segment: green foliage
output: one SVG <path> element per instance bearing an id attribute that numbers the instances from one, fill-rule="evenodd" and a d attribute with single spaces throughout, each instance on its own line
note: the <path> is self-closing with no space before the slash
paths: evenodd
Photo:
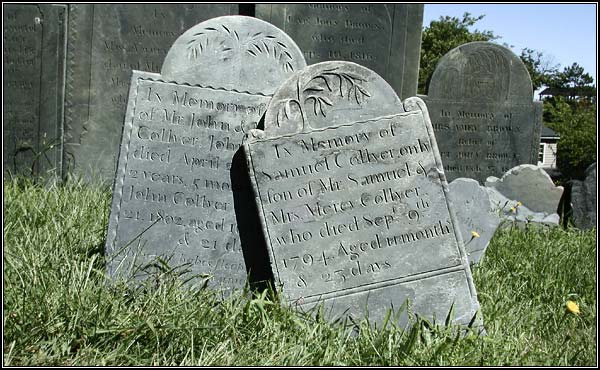
<path id="1" fill-rule="evenodd" d="M 580 66 L 576 63 L 571 64 L 573 65 L 564 68 L 562 72 L 557 72 L 552 75 L 548 82 L 548 86 L 551 87 L 563 88 L 567 87 L 574 88 L 588 86 L 592 85 L 594 81 L 592 76 L 584 71 L 583 67 Z"/>
<path id="2" fill-rule="evenodd" d="M 535 227 L 522 230 L 515 228 L 498 230 L 488 247 L 483 261 L 473 272 L 486 327 L 492 340 L 497 339 L 501 341 L 485 347 L 484 351 L 491 356 L 508 356 L 506 352 L 512 352 L 516 359 L 505 364 L 573 366 L 582 366 L 593 363 L 580 356 L 584 352 L 596 354 L 596 247 L 596 230 L 586 232 L 571 228 L 565 230 L 559 227 L 551 229 Z M 566 300 L 576 301 L 583 313 L 579 316 L 565 312 Z M 488 365 L 501 364 L 491 360 Z"/>
<path id="3" fill-rule="evenodd" d="M 521 52 L 520 58 L 526 66 L 532 81 L 533 91 L 536 91 L 543 86 L 548 86 L 553 77 L 558 71 L 558 65 L 553 65 L 551 61 L 541 52 L 530 48 L 524 48 Z"/>
<path id="4" fill-rule="evenodd" d="M 594 162 L 596 162 L 597 134 L 597 107 L 595 103 L 585 101 L 574 101 L 568 102 L 564 97 L 555 97 L 550 101 L 545 102 L 544 107 L 550 120 L 546 125 L 559 133 L 560 137 L 557 148 L 557 165 L 564 179 L 582 179 L 586 168 Z"/>
<path id="5" fill-rule="evenodd" d="M 411 329 L 398 328 L 392 320 L 375 330 L 362 320 L 356 335 L 342 322 L 329 323 L 317 312 L 299 313 L 271 294 L 237 294 L 223 300 L 217 293 L 182 286 L 175 276 L 164 274 L 150 284 L 136 287 L 110 281 L 105 275 L 104 249 L 111 192 L 103 188 L 70 183 L 45 189 L 26 180 L 17 180 L 4 183 L 4 366 L 158 365 L 163 366 L 286 366 L 492 366 L 515 365 L 596 366 L 596 230 L 585 232 L 573 229 L 499 230 L 493 239 L 482 262 L 473 272 L 487 333 L 485 337 L 468 333 L 463 336 L 452 326 L 416 319 Z M 574 300 L 581 307 L 579 316 L 565 311 L 566 300 Z"/>
<path id="6" fill-rule="evenodd" d="M 424 28 L 422 34 L 418 89 L 419 94 L 425 94 L 427 87 L 428 81 L 434 71 L 439 59 L 451 50 L 465 43 L 476 41 L 491 41 L 500 37 L 494 35 L 492 31 L 480 31 L 478 30 L 470 31 L 470 27 L 474 26 L 476 22 L 484 18 L 485 14 L 475 17 L 471 17 L 470 13 L 464 13 L 462 19 L 447 16 L 443 17 L 436 21 L 432 21 L 429 26 Z"/>
<path id="7" fill-rule="evenodd" d="M 572 179 L 582 179 L 586 168 L 596 160 L 597 128 L 596 124 L 597 118 L 596 89 L 593 78 L 576 62 L 562 70 L 554 73 L 548 78 L 547 83 L 553 95 L 544 98 L 544 121 L 546 125 L 556 131 L 560 136 L 557 149 L 557 166 L 561 173 L 563 182 Z"/>

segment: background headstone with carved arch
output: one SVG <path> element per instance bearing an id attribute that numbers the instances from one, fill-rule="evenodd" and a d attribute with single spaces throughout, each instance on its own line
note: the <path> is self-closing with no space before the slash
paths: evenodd
<path id="1" fill-rule="evenodd" d="M 210 274 L 209 286 L 232 288 L 242 288 L 247 276 L 234 210 L 233 188 L 230 176 L 232 157 L 241 144 L 244 133 L 257 126 L 276 87 L 295 71 L 306 66 L 301 52 L 289 37 L 276 27 L 258 19 L 240 16 L 226 16 L 211 19 L 192 27 L 176 40 L 166 57 L 160 74 L 137 71 L 133 72 L 114 188 L 106 247 L 109 258 L 108 269 L 111 274 L 122 276 L 143 276 L 146 272 L 136 270 L 159 257 L 168 261 L 170 266 L 186 265 L 192 274 Z"/>
<path id="2" fill-rule="evenodd" d="M 533 93 L 531 80 L 524 64 L 513 52 L 502 46 L 488 42 L 472 42 L 460 46 L 447 53 L 439 62 L 431 78 L 427 96 L 421 96 L 427 105 L 438 143 L 447 179 L 451 181 L 460 177 L 473 178 L 483 183 L 488 176 L 500 176 L 512 168 L 520 164 L 536 163 L 541 133 L 542 103 L 533 101 Z"/>
<path id="3" fill-rule="evenodd" d="M 455 323 L 467 324 L 474 316 L 479 306 L 460 232 L 447 197 L 448 189 L 425 105 L 420 98 L 410 98 L 402 102 L 382 78 L 367 68 L 348 62 L 325 62 L 312 65 L 294 74 L 276 92 L 267 109 L 264 131 L 254 130 L 246 137 L 244 149 L 275 285 L 288 300 L 305 308 L 323 301 L 332 318 L 347 315 L 358 321 L 368 314 L 371 321 L 381 323 L 388 309 L 399 309 L 408 300 L 411 312 L 430 318 L 445 319 L 453 303 Z M 406 323 L 408 318 L 405 310 L 399 318 L 400 323 Z"/>

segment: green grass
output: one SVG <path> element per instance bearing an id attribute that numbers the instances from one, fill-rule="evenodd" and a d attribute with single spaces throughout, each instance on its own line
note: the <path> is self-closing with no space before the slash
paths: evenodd
<path id="1" fill-rule="evenodd" d="M 483 338 L 475 335 L 457 336 L 455 330 L 418 320 L 411 329 L 404 331 L 392 325 L 380 330 L 373 330 L 363 321 L 359 335 L 353 335 L 340 323 L 326 323 L 317 315 L 303 315 L 286 308 L 285 304 L 260 296 L 250 298 L 240 295 L 222 301 L 218 295 L 206 290 L 185 290 L 172 275 L 161 275 L 150 285 L 134 288 L 121 284 L 110 284 L 106 277 L 103 253 L 110 199 L 109 190 L 72 183 L 46 189 L 21 180 L 4 183 L 4 365 L 393 365 L 596 365 L 596 233 L 575 230 L 498 230 L 481 265 L 473 270 L 487 334 Z M 566 313 L 565 304 L 568 299 L 578 302 L 581 315 Z"/>

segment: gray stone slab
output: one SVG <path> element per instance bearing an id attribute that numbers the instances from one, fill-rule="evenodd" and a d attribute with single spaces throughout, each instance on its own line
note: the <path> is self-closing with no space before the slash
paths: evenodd
<path id="1" fill-rule="evenodd" d="M 559 203 L 564 189 L 560 186 L 555 186 L 549 175 L 540 167 L 526 164 L 512 168 L 500 178 L 489 176 L 485 183 L 489 195 L 492 209 L 498 211 L 502 219 L 517 221 L 521 223 L 538 223 L 556 227 L 559 223 L 559 217 L 557 213 Z"/>
<path id="2" fill-rule="evenodd" d="M 597 181 L 596 162 L 587 168 L 585 174 L 585 178 L 583 181 L 573 180 L 571 190 L 571 204 L 573 213 L 572 216 L 573 224 L 579 228 L 584 229 L 589 229 L 597 227 Z"/>
<path id="3" fill-rule="evenodd" d="M 324 61 L 341 60 L 358 63 L 376 72 L 388 82 L 402 99 L 416 95 L 417 89 L 423 12 L 423 4 L 308 4 L 256 4 L 256 17 L 271 22 L 289 34 L 304 52 L 308 65 Z"/>
<path id="4" fill-rule="evenodd" d="M 423 96 L 428 108 L 438 142 L 446 176 L 449 181 L 459 177 L 473 178 L 483 183 L 488 176 L 500 176 L 516 165 L 537 162 L 541 131 L 542 103 L 533 101 L 533 91 L 530 77 L 525 66 L 519 58 L 507 48 L 488 42 L 472 42 L 460 46 L 447 53 L 439 62 L 431 78 L 427 96 Z"/>
<path id="5" fill-rule="evenodd" d="M 555 186 L 549 175 L 540 167 L 532 165 L 520 165 L 511 169 L 499 179 L 495 177 L 489 177 L 486 181 L 485 186 L 494 188 L 508 198 L 517 200 L 530 209 L 535 212 L 544 212 L 548 214 L 555 213 L 563 191 L 563 187 L 559 186 Z"/>
<path id="6" fill-rule="evenodd" d="M 35 4 L 3 4 L 3 31 L 4 35 L 3 54 L 3 153 L 4 176 L 13 174 L 51 179 L 61 178 L 62 149 L 64 72 L 65 55 L 66 7 L 61 5 Z"/>
<path id="7" fill-rule="evenodd" d="M 498 213 L 501 220 L 501 226 L 508 227 L 515 225 L 522 228 L 526 226 L 541 225 L 551 227 L 555 227 L 559 225 L 560 221 L 560 216 L 556 213 L 535 212 L 530 209 L 517 200 L 508 198 L 493 188 L 486 187 L 489 196 L 491 208 Z"/>
<path id="8" fill-rule="evenodd" d="M 133 71 L 115 181 L 107 239 L 108 270 L 112 276 L 143 277 L 148 273 L 138 269 L 158 257 L 169 261 L 170 266 L 187 265 L 191 274 L 210 274 L 209 287 L 240 288 L 246 283 L 247 269 L 244 261 L 234 209 L 233 186 L 230 173 L 234 154 L 241 144 L 244 133 L 257 126 L 276 87 L 291 73 L 304 67 L 305 62 L 299 49 L 288 36 L 274 26 L 255 18 L 236 16 L 212 18 L 195 26 L 178 38 L 166 57 L 161 74 Z M 269 47 L 269 52 L 254 52 L 255 45 Z M 270 73 L 260 83 L 254 84 L 265 73 Z M 281 58 L 282 49 L 289 53 Z"/>
<path id="9" fill-rule="evenodd" d="M 449 183 L 449 198 L 455 212 L 470 264 L 478 264 L 484 255 L 488 245 L 500 223 L 500 218 L 498 212 L 492 210 L 488 193 L 475 179 L 459 178 Z"/>
<path id="10" fill-rule="evenodd" d="M 121 130 L 127 104 L 127 97 L 132 70 L 139 70 L 157 73 L 161 71 L 162 63 L 170 47 L 183 32 L 204 20 L 224 15 L 237 14 L 238 5 L 234 4 L 69 4 L 68 56 L 65 113 L 65 173 L 71 172 L 88 179 L 100 179 L 112 183 L 116 166 Z"/>
<path id="11" fill-rule="evenodd" d="M 408 299 L 411 312 L 444 321 L 453 303 L 456 323 L 468 324 L 479 307 L 465 251 L 456 220 L 447 198 L 447 184 L 443 176 L 439 155 L 425 105 L 419 98 L 409 98 L 402 104 L 387 83 L 373 72 L 357 64 L 346 62 L 324 62 L 307 67 L 286 81 L 275 94 L 265 115 L 265 132 L 254 130 L 243 145 L 247 160 L 275 284 L 287 300 L 306 309 L 322 301 L 330 318 L 346 316 L 358 321 L 368 315 L 372 323 L 381 323 L 388 309 L 399 309 Z M 398 319 L 402 324 L 407 322 L 406 312 Z"/>

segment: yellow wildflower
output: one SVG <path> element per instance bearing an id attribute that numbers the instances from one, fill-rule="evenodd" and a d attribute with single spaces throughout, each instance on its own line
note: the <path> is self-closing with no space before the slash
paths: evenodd
<path id="1" fill-rule="evenodd" d="M 516 206 L 517 207 L 521 206 L 523 204 L 519 201 L 517 201 Z"/>
<path id="2" fill-rule="evenodd" d="M 574 314 L 580 314 L 580 310 L 578 305 L 576 302 L 569 300 L 568 302 L 567 300 L 566 306 L 568 311 Z"/>
<path id="3" fill-rule="evenodd" d="M 475 231 L 471 231 L 472 238 L 476 238 L 480 237 L 479 233 Z"/>
<path id="4" fill-rule="evenodd" d="M 514 212 L 512 213 L 516 212 L 516 208 L 515 207 L 511 207 L 510 210 L 510 212 Z"/>

